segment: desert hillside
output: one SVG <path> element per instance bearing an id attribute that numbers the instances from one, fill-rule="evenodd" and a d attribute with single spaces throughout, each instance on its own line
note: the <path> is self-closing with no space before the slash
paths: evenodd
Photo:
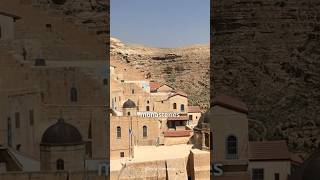
<path id="1" fill-rule="evenodd" d="M 319 9 L 320 11 L 319 1 L 311 0 L 306 3 L 299 0 L 285 1 L 260 1 L 254 2 L 243 0 L 232 3 L 221 0 L 217 0 L 212 16 L 212 58 L 213 62 L 212 75 L 213 83 L 212 94 L 223 93 L 237 97 L 249 105 L 251 124 L 251 139 L 287 139 L 291 149 L 304 152 L 313 151 L 320 147 L 320 93 L 319 89 L 320 81 L 320 42 Z"/>
<path id="2" fill-rule="evenodd" d="M 121 62 L 121 63 L 136 69 L 143 73 L 146 79 L 165 83 L 177 89 L 185 92 L 189 95 L 191 104 L 195 105 L 199 105 L 204 109 L 208 108 L 209 96 L 209 74 L 210 54 L 209 45 L 196 45 L 178 48 L 157 48 L 138 45 L 127 44 L 116 38 L 111 38 L 111 59 Z"/>

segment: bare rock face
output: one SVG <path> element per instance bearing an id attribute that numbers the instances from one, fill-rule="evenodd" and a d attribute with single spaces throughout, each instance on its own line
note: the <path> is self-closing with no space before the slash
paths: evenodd
<path id="1" fill-rule="evenodd" d="M 251 121 L 251 139 L 287 139 L 292 150 L 303 151 L 307 152 L 320 147 L 320 92 L 319 87 L 320 81 L 320 3 L 316 0 L 305 1 L 295 0 L 257 0 L 253 1 L 241 0 L 213 0 L 212 5 L 212 18 L 211 23 L 212 31 L 212 54 L 211 75 L 213 85 L 211 91 L 211 97 L 222 93 L 240 98 L 249 105 Z"/>
<path id="2" fill-rule="evenodd" d="M 34 0 L 32 3 L 33 6 L 38 6 L 43 8 L 51 12 L 53 16 L 62 17 L 68 21 L 72 22 L 80 26 L 84 26 L 90 31 L 94 32 L 98 35 L 105 36 L 109 33 L 108 27 L 109 15 L 109 0 Z"/>
<path id="3" fill-rule="evenodd" d="M 209 100 L 209 66 L 210 54 L 208 45 L 197 45 L 180 48 L 156 48 L 139 45 L 132 45 L 126 44 L 115 38 L 111 38 L 111 59 L 114 59 L 134 68 L 145 74 L 146 79 L 165 83 L 177 89 L 185 92 L 189 95 L 190 103 L 195 105 L 199 105 L 204 109 L 208 108 Z"/>

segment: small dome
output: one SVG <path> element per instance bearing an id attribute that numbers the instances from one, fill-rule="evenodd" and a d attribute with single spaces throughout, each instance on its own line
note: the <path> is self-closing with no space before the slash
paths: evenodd
<path id="1" fill-rule="evenodd" d="M 70 124 L 66 123 L 63 119 L 59 119 L 58 122 L 48 128 L 44 133 L 42 137 L 41 144 L 48 145 L 68 145 L 79 144 L 83 143 L 81 134 L 80 133 L 77 128 Z"/>
<path id="2" fill-rule="evenodd" d="M 136 104 L 130 99 L 129 99 L 123 104 L 123 108 L 135 108 L 136 106 Z"/>

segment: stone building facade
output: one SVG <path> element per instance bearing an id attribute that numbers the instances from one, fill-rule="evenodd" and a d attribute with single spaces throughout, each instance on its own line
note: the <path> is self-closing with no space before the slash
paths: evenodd
<path id="1" fill-rule="evenodd" d="M 189 112 L 188 97 L 185 93 L 176 91 L 169 86 L 155 82 L 150 82 L 143 80 L 138 77 L 130 76 L 130 69 L 114 65 L 110 68 L 111 76 L 111 83 L 110 104 L 112 111 L 110 128 L 111 138 L 111 142 L 116 145 L 111 148 L 111 159 L 119 159 L 124 153 L 124 157 L 133 157 L 132 151 L 135 145 L 142 146 L 168 145 L 181 144 L 187 144 L 192 136 L 192 130 L 193 126 L 201 116 L 201 111 L 198 106 L 194 106 L 192 112 Z M 121 134 L 121 139 L 116 136 Z M 128 149 L 118 149 L 126 147 Z M 172 116 L 180 116 L 178 117 L 169 117 Z M 121 128 L 121 133 L 119 132 Z"/>

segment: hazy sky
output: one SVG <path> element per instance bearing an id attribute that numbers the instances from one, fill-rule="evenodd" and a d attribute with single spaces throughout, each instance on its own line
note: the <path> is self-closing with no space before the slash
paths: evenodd
<path id="1" fill-rule="evenodd" d="M 140 44 L 148 45 L 158 47 L 176 47 L 194 44 L 208 44 L 210 35 L 210 0 L 111 0 L 111 36 L 118 38 L 127 43 Z"/>

